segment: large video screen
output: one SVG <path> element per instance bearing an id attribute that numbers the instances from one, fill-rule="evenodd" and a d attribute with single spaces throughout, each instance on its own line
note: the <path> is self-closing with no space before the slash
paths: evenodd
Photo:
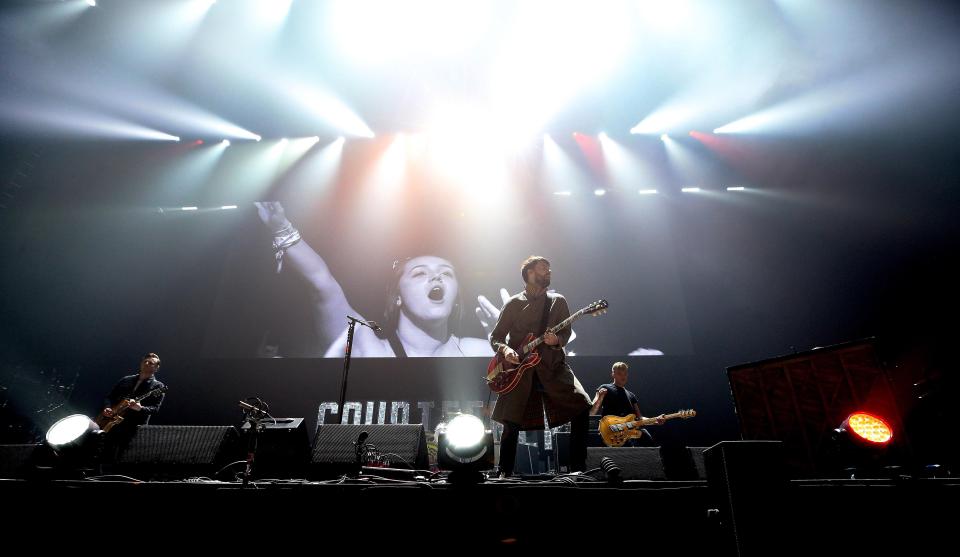
<path id="1" fill-rule="evenodd" d="M 494 355 L 488 339 L 506 299 L 522 291 L 521 264 L 531 254 L 548 258 L 552 271 L 550 289 L 564 296 L 572 313 L 602 298 L 610 305 L 605 315 L 581 317 L 572 323 L 573 337 L 566 347 L 569 356 L 683 355 L 691 352 L 689 329 L 674 253 L 669 218 L 658 204 L 552 195 L 532 195 L 504 199 L 483 191 L 472 195 L 403 196 L 364 192 L 318 196 L 307 202 L 285 199 L 262 201 L 245 208 L 241 225 L 233 236 L 205 344 L 206 356 L 230 358 L 343 358 L 347 342 L 348 316 L 377 323 L 379 331 L 357 324 L 352 346 L 352 357 L 488 357 Z"/>

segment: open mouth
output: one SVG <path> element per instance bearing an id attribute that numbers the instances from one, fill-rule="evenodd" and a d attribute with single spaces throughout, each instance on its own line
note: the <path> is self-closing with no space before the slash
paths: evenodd
<path id="1" fill-rule="evenodd" d="M 442 287 L 438 286 L 434 286 L 429 292 L 428 295 L 429 299 L 433 301 L 442 301 L 444 297 L 444 291 Z"/>

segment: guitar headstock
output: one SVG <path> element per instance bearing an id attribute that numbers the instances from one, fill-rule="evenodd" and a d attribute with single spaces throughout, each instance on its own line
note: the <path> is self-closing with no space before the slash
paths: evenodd
<path id="1" fill-rule="evenodd" d="M 609 305 L 607 301 L 603 299 L 597 301 L 592 303 L 584 309 L 584 314 L 590 314 L 596 316 L 601 315 L 606 312 Z"/>

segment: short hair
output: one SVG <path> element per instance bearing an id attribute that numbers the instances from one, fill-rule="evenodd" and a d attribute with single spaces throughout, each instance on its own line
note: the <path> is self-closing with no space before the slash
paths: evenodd
<path id="1" fill-rule="evenodd" d="M 615 363 L 614 363 L 612 367 L 612 371 L 614 372 L 619 370 L 623 371 L 627 371 L 628 370 L 628 366 L 625 362 L 619 361 Z"/>
<path id="2" fill-rule="evenodd" d="M 529 270 L 538 263 L 542 261 L 549 265 L 549 262 L 545 257 L 533 255 L 529 257 L 522 263 L 521 272 L 522 279 L 525 285 L 527 282 L 527 271 Z"/>
<path id="3" fill-rule="evenodd" d="M 151 352 L 143 355 L 140 360 L 141 364 L 144 360 L 156 358 L 157 362 L 158 367 L 159 366 L 161 362 L 160 357 L 155 353 Z"/>

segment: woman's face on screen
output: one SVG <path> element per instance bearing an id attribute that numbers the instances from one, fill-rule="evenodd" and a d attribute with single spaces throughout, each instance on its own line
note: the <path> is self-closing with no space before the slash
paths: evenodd
<path id="1" fill-rule="evenodd" d="M 459 286 L 453 265 L 446 259 L 435 256 L 420 256 L 411 259 L 405 263 L 404 269 L 399 281 L 399 291 L 402 304 L 400 309 L 416 320 L 430 321 L 440 319 L 444 320 L 448 319 L 459 296 Z"/>

